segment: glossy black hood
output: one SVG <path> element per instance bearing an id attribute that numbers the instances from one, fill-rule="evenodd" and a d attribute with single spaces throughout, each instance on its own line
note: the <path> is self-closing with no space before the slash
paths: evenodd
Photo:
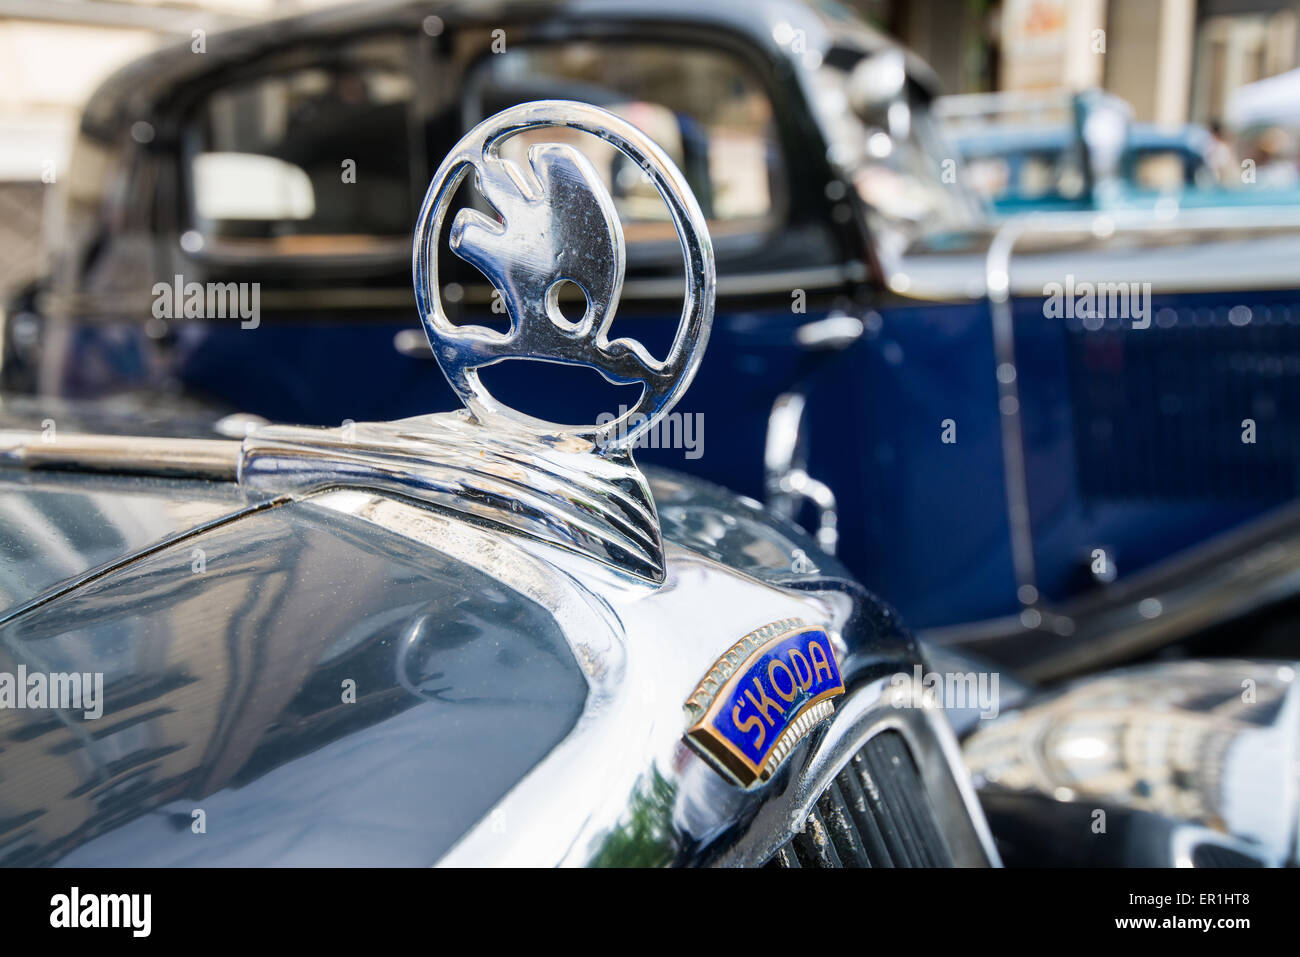
<path id="1" fill-rule="evenodd" d="M 103 717 L 86 721 L 78 711 L 0 710 L 0 862 L 8 864 L 429 864 L 568 732 L 582 709 L 587 687 L 565 640 L 546 610 L 480 572 L 371 526 L 349 525 L 305 502 L 240 515 L 106 569 L 0 625 L 0 673 L 103 673 Z M 29 488 L 23 498 L 53 507 L 56 490 Z M 104 497 L 104 486 L 76 494 Z"/>
<path id="2" fill-rule="evenodd" d="M 497 576 L 405 536 L 322 505 L 328 498 L 249 503 L 228 483 L 0 469 L 0 675 L 102 675 L 101 715 L 88 720 L 85 709 L 0 707 L 0 862 L 11 865 L 432 865 L 573 731 L 588 705 L 590 670 L 548 606 L 527 587 L 528 569 L 507 564 Z M 849 608 L 847 675 L 862 662 L 908 662 L 916 653 L 891 610 L 868 595 L 796 528 L 773 522 L 757 504 L 671 472 L 653 472 L 651 482 L 673 552 L 732 580 L 739 594 L 813 593 Z M 707 610 L 725 628 L 705 633 L 723 649 L 750 626 L 744 601 Z M 599 604 L 604 586 L 598 577 L 568 585 Z M 807 556 L 793 572 L 789 557 L 798 550 Z"/>

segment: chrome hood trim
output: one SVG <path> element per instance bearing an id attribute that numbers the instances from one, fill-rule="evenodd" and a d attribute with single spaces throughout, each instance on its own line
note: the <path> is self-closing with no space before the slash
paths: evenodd
<path id="1" fill-rule="evenodd" d="M 360 423 L 337 428 L 266 426 L 250 433 L 245 441 L 64 434 L 51 443 L 40 432 L 0 432 L 0 467 L 126 474 L 237 482 L 252 504 L 283 496 L 304 497 L 330 488 L 358 488 L 401 496 L 592 558 L 656 584 L 665 580 L 664 547 L 650 486 L 627 451 L 611 450 L 599 455 L 590 442 L 572 437 L 540 439 L 478 425 L 464 413 L 446 413 L 383 423 Z"/>
<path id="2" fill-rule="evenodd" d="M 85 434 L 48 433 L 12 430 L 0 432 L 0 467 L 128 474 L 232 482 L 236 477 L 239 460 L 239 443 L 231 440 Z"/>

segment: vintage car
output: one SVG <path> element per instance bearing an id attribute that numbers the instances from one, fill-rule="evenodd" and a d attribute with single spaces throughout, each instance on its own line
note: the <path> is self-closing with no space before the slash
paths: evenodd
<path id="1" fill-rule="evenodd" d="M 507 109 L 471 130 L 440 166 L 419 215 L 412 263 L 418 309 L 446 380 L 465 403 L 463 411 L 338 427 L 256 426 L 239 440 L 195 409 L 112 410 L 17 400 L 0 405 L 0 858 L 4 864 L 131 865 L 376 864 L 914 866 L 996 865 L 998 857 L 944 713 L 896 698 L 922 659 L 896 615 L 798 530 L 766 515 L 759 505 L 678 473 L 640 471 L 630 454 L 637 434 L 671 411 L 698 370 L 712 323 L 716 274 L 704 215 L 674 163 L 637 127 L 589 104 L 548 100 Z M 662 360 L 628 337 L 608 337 L 626 262 L 622 225 L 597 171 L 564 137 L 577 128 L 602 137 L 643 170 L 671 208 L 688 286 L 677 330 Z M 557 362 L 642 386 L 640 402 L 612 423 L 570 427 L 515 410 L 491 392 L 479 372 L 510 358 Z M 455 323 L 446 314 L 438 261 L 445 231 L 449 247 L 508 292 L 509 331 Z M 569 323 L 550 290 L 574 282 L 590 296 L 586 313 Z M 470 172 L 500 219 L 452 203 Z M 522 161 L 502 156 L 501 145 L 522 136 L 532 142 Z"/>
<path id="2" fill-rule="evenodd" d="M 1174 647 L 1251 615 L 1288 614 L 1296 594 L 1289 549 L 1297 517 L 1284 509 L 1300 487 L 1294 351 L 1300 313 L 1300 212 L 1260 207 L 1228 219 L 1212 210 L 1083 213 L 987 224 L 937 133 L 930 109 L 935 87 L 927 67 L 834 5 L 795 2 L 570 0 L 562 3 L 403 4 L 341 8 L 226 34 L 147 57 L 108 80 L 87 106 L 66 178 L 62 225 L 51 234 L 51 270 L 7 308 L 0 380 L 9 391 L 73 400 L 196 403 L 246 417 L 225 423 L 238 438 L 254 419 L 338 426 L 456 407 L 420 330 L 406 272 L 407 232 L 433 167 L 469 127 L 499 110 L 540 96 L 584 100 L 623 116 L 664 144 L 704 209 L 719 270 L 712 351 L 670 433 L 646 432 L 637 441 L 641 461 L 675 467 L 768 503 L 777 515 L 796 521 L 935 643 L 978 650 L 1035 678 L 1065 678 Z M 667 209 L 639 171 L 607 146 L 575 138 L 611 192 L 626 233 L 627 267 L 616 328 L 653 348 L 666 348 L 684 281 Z M 579 369 L 497 366 L 483 375 L 504 399 L 551 417 L 579 407 L 586 422 L 634 404 L 621 387 Z M 501 329 L 504 297 L 473 265 L 446 251 L 441 264 L 451 318 Z M 1296 657 L 1285 628 L 1253 624 L 1208 647 L 1218 653 Z M 188 307 L 190 287 L 249 290 L 219 315 Z"/>
<path id="3" fill-rule="evenodd" d="M 751 501 L 675 472 L 637 468 L 635 440 L 669 414 L 701 367 L 713 320 L 716 273 L 706 217 L 671 158 L 636 126 L 589 103 L 551 100 L 513 106 L 477 124 L 441 162 L 418 213 L 411 268 L 417 308 L 431 351 L 464 410 L 317 428 L 211 418 L 202 406 L 5 399 L 0 405 L 0 860 L 7 865 L 520 865 L 983 866 L 1001 863 L 980 799 L 998 813 L 999 837 L 1019 862 L 1218 866 L 1295 863 L 1300 687 L 1290 666 L 1265 662 L 1184 663 L 1107 676 L 1066 691 L 1036 690 L 949 650 L 923 652 L 896 615 L 803 532 Z M 575 130 L 601 137 L 644 173 L 669 208 L 687 283 L 671 346 L 659 353 L 611 331 L 627 260 L 622 223 L 598 170 L 568 139 Z M 482 372 L 525 360 L 565 365 L 642 387 L 637 403 L 609 422 L 567 426 L 518 409 L 492 392 Z M 454 321 L 445 306 L 445 246 L 504 291 L 510 322 L 505 330 Z M 584 290 L 586 309 L 567 315 L 555 289 L 568 282 Z M 968 676 L 979 689 L 963 712 L 943 685 Z M 455 202 L 470 173 L 491 212 Z"/>

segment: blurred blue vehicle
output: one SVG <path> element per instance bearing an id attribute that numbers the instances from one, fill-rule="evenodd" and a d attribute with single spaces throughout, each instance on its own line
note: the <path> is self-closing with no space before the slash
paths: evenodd
<path id="1" fill-rule="evenodd" d="M 974 94 L 939 97 L 934 108 L 969 187 L 984 200 L 991 215 L 1000 218 L 1036 212 L 1143 210 L 1160 209 L 1165 216 L 1182 209 L 1245 207 L 1300 204 L 1300 183 L 1257 182 L 1251 160 L 1241 182 L 1221 183 L 1215 168 L 1216 139 L 1208 129 L 1196 124 L 1171 126 L 1134 122 L 1127 103 L 1097 89 L 1074 94 Z"/>

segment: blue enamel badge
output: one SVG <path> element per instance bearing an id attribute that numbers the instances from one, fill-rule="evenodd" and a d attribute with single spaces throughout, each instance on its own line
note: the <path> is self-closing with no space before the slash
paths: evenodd
<path id="1" fill-rule="evenodd" d="M 831 700 L 845 691 L 830 639 L 825 632 L 807 625 L 801 619 L 787 619 L 770 624 L 745 636 L 718 660 L 685 705 L 688 722 L 687 741 L 730 778 L 743 786 L 767 780 L 802 737 L 834 711 Z"/>

